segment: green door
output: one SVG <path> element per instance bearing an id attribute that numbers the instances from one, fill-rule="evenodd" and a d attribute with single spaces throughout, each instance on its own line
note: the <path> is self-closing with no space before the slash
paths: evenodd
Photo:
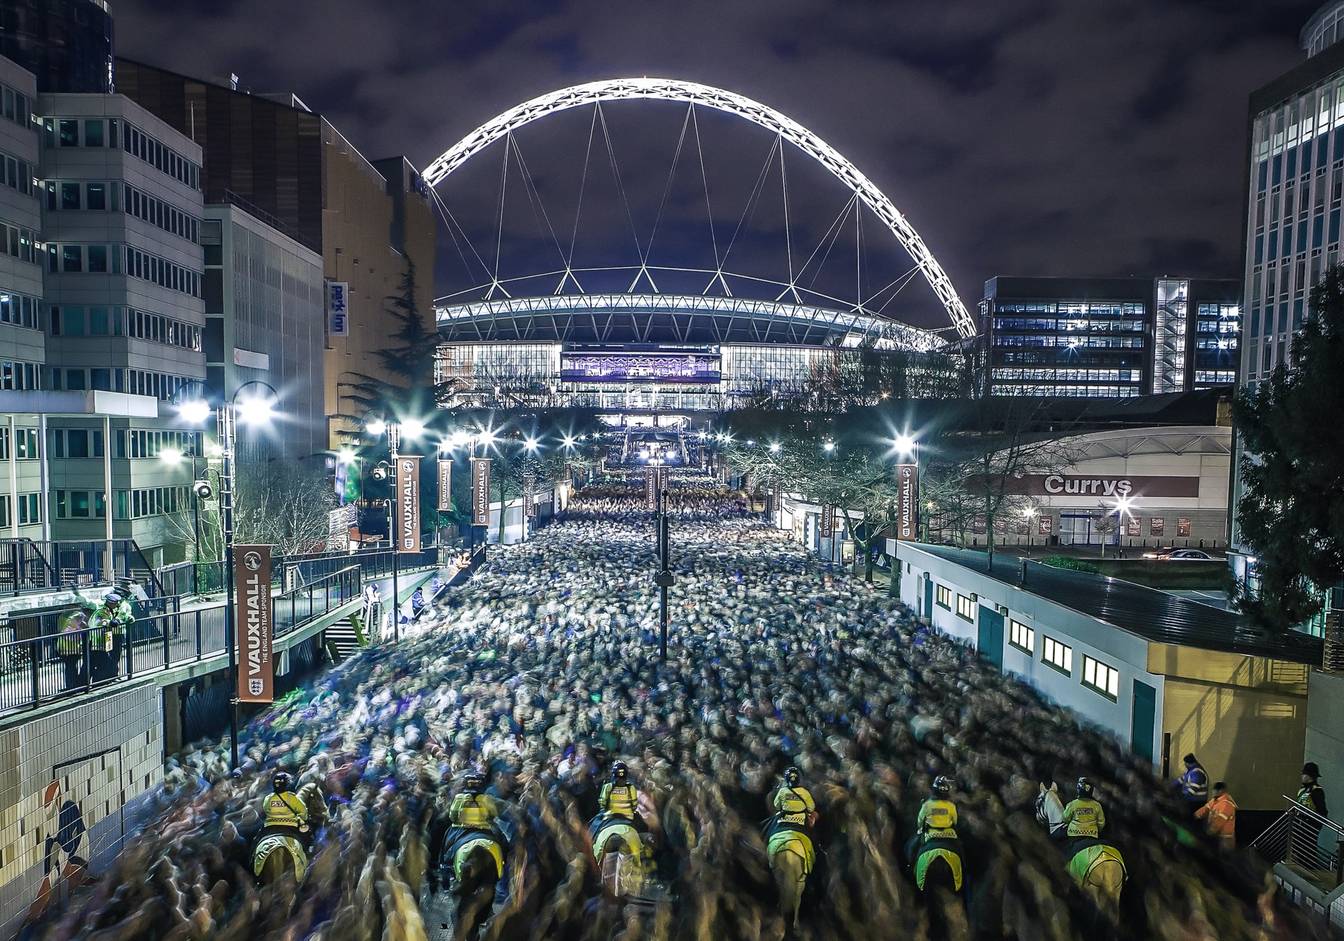
<path id="1" fill-rule="evenodd" d="M 1156 693 L 1155 688 L 1137 679 L 1133 683 L 1132 722 L 1132 752 L 1150 761 L 1154 761 L 1154 749 L 1155 739 L 1154 728 Z"/>
<path id="2" fill-rule="evenodd" d="M 1004 616 L 996 610 L 980 605 L 978 616 L 978 639 L 977 646 L 980 656 L 992 663 L 998 669 L 1002 670 L 1004 638 Z"/>
<path id="3" fill-rule="evenodd" d="M 933 609 L 934 585 L 932 579 L 926 575 L 924 582 L 924 593 L 923 616 L 927 618 L 931 621 L 933 617 Z"/>

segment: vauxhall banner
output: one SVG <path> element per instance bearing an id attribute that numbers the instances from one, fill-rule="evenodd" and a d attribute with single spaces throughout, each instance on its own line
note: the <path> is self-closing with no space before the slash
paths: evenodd
<path id="1" fill-rule="evenodd" d="M 918 521 L 918 467 L 913 464 L 897 464 L 896 537 L 898 541 L 917 541 Z"/>
<path id="2" fill-rule="evenodd" d="M 452 459 L 446 459 L 440 458 L 437 465 L 438 475 L 438 502 L 437 507 L 439 511 L 448 512 L 452 510 L 451 483 Z"/>
<path id="3" fill-rule="evenodd" d="M 834 532 L 835 516 L 835 509 L 833 505 L 827 504 L 822 507 L 820 524 L 821 528 L 820 533 L 821 537 L 826 538 L 831 538 Z"/>
<path id="4" fill-rule="evenodd" d="M 657 468 L 650 468 L 646 471 L 645 478 L 646 504 L 649 509 L 656 509 L 657 501 Z"/>
<path id="5" fill-rule="evenodd" d="M 419 469 L 421 457 L 416 456 L 398 456 L 396 467 L 396 515 L 395 528 L 398 552 L 419 552 L 421 548 L 420 515 L 420 488 Z"/>
<path id="6" fill-rule="evenodd" d="M 478 526 L 489 526 L 489 495 L 491 468 L 491 458 L 473 458 L 471 460 L 472 484 L 472 524 Z"/>
<path id="7" fill-rule="evenodd" d="M 238 644 L 237 697 L 239 702 L 273 703 L 274 674 L 272 656 L 273 618 L 271 590 L 271 547 L 267 545 L 234 545 L 233 550 L 233 574 L 237 600 L 234 609 L 234 629 Z"/>
<path id="8" fill-rule="evenodd" d="M 523 475 L 523 488 L 524 492 L 523 501 L 523 512 L 526 517 L 536 517 L 536 504 L 534 496 L 534 490 L 536 482 L 536 473 L 528 472 Z"/>

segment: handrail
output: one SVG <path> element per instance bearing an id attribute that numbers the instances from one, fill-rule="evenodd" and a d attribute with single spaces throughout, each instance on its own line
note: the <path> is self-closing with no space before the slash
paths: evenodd
<path id="1" fill-rule="evenodd" d="M 1332 891 L 1344 883 L 1344 827 L 1285 794 L 1281 796 L 1288 806 L 1285 812 L 1251 842 L 1251 847 L 1269 862 L 1288 866 L 1321 889 Z"/>
<path id="2" fill-rule="evenodd" d="M 96 626 L 52 633 L 0 643 L 0 714 L 76 696 L 122 679 L 144 676 L 182 664 L 200 661 L 226 652 L 225 604 L 217 603 L 135 619 L 121 628 Z M 362 595 L 362 569 L 351 565 L 272 598 L 273 637 L 284 637 Z"/>

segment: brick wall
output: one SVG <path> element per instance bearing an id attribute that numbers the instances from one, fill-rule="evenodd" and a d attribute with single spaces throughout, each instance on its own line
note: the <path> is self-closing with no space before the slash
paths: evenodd
<path id="1" fill-rule="evenodd" d="M 161 693 L 153 682 L 76 703 L 25 722 L 15 722 L 0 730 L 0 940 L 14 937 L 49 894 L 54 901 L 64 897 L 84 866 L 95 875 L 141 826 L 153 793 L 162 780 Z"/>

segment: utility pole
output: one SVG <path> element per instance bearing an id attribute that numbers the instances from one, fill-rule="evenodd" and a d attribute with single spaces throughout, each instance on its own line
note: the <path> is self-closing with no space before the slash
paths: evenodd
<path id="1" fill-rule="evenodd" d="M 663 484 L 661 468 L 650 468 L 650 473 L 655 474 L 655 483 L 657 495 L 656 533 L 659 563 L 659 570 L 655 578 L 660 594 L 660 660 L 665 663 L 667 659 L 668 611 L 668 589 L 674 584 L 675 580 L 670 570 L 670 551 L 667 506 L 667 492 Z"/>

